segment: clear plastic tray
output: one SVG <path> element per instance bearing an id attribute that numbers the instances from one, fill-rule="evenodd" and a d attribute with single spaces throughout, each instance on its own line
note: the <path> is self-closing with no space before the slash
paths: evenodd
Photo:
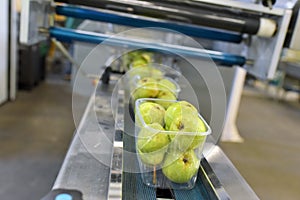
<path id="1" fill-rule="evenodd" d="M 138 71 L 128 71 L 126 75 L 127 81 L 125 82 L 129 83 L 130 93 L 130 101 L 133 108 L 137 99 L 144 98 L 152 98 L 171 99 L 176 100 L 181 90 L 180 87 L 176 81 L 181 75 L 179 72 L 169 67 L 162 65 L 156 65 L 152 64 L 151 66 L 147 67 L 138 67 L 136 70 Z M 176 87 L 171 88 L 166 85 L 165 80 L 169 81 Z M 143 69 L 143 75 L 137 73 L 141 69 Z M 160 74 L 156 73 L 158 69 L 161 73 Z M 143 82 L 144 80 L 149 81 L 144 83 Z M 152 71 L 155 70 L 155 73 Z"/>
<path id="2" fill-rule="evenodd" d="M 133 68 L 126 72 L 126 75 L 128 79 L 131 79 L 137 76 L 138 77 L 142 78 L 143 77 L 151 77 L 155 76 L 159 78 L 160 77 L 169 77 L 175 79 L 175 80 L 181 76 L 181 73 L 173 68 L 170 67 L 162 64 L 154 63 L 150 63 L 146 65 L 141 67 L 137 67 Z"/>
<path id="3" fill-rule="evenodd" d="M 131 91 L 133 91 L 139 87 L 138 82 L 140 80 L 144 78 L 149 78 L 157 80 L 162 79 L 167 79 L 171 81 L 176 87 L 176 88 L 171 91 L 177 96 L 180 91 L 180 88 L 176 81 L 181 75 L 181 73 L 177 71 L 170 67 L 161 64 L 151 63 L 146 66 L 134 68 L 127 72 L 126 71 L 125 79 L 126 77 L 126 82 L 129 83 L 129 87 Z M 150 85 L 144 88 L 147 89 L 152 89 Z M 143 97 L 146 98 L 153 98 L 151 94 L 147 97 Z"/>
<path id="4" fill-rule="evenodd" d="M 136 149 L 141 175 L 143 183 L 151 187 L 166 189 L 190 189 L 194 187 L 197 178 L 198 170 L 202 156 L 203 147 L 206 141 L 206 137 L 211 133 L 211 129 L 201 115 L 198 112 L 198 116 L 202 121 L 205 126 L 206 130 L 205 132 L 191 132 L 169 131 L 156 129 L 146 124 L 143 118 L 139 108 L 142 103 L 147 102 L 161 103 L 164 102 L 179 102 L 177 101 L 166 100 L 151 98 L 145 98 L 141 99 L 138 99 L 135 104 L 135 131 Z M 149 141 L 150 139 L 154 139 L 157 134 L 160 134 L 154 142 L 155 148 L 150 148 L 146 151 L 142 152 L 143 148 L 139 148 L 144 143 L 140 141 Z M 169 139 L 169 143 L 165 145 L 159 143 L 166 140 L 165 134 Z"/>
<path id="5" fill-rule="evenodd" d="M 162 77 L 157 78 L 149 77 L 141 77 L 135 76 L 131 81 L 131 94 L 133 95 L 137 90 L 141 90 L 142 89 L 144 93 L 148 92 L 149 93 L 149 97 L 146 93 L 143 97 L 140 98 L 156 98 L 160 92 L 168 92 L 168 91 L 175 95 L 177 98 L 180 91 L 180 87 L 177 83 L 176 81 L 171 78 L 162 76 Z M 165 79 L 169 81 L 175 85 L 175 88 L 171 88 L 160 83 L 159 81 Z M 148 78 L 154 79 L 156 83 L 154 86 L 151 82 L 149 83 L 144 84 L 140 84 L 138 83 L 142 80 L 148 79 Z M 138 98 L 134 99 L 137 100 Z"/>

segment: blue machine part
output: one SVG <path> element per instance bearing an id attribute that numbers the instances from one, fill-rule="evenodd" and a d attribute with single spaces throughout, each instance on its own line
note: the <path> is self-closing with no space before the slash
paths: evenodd
<path id="1" fill-rule="evenodd" d="M 73 199 L 71 195 L 69 194 L 58 194 L 55 199 L 56 200 L 72 200 Z"/>
<path id="2" fill-rule="evenodd" d="M 118 46 L 129 48 L 138 48 L 151 50 L 169 54 L 171 53 L 176 54 L 193 57 L 204 59 L 211 59 L 218 64 L 228 66 L 239 65 L 241 66 L 245 64 L 246 60 L 243 56 L 235 55 L 214 51 L 194 48 L 190 47 L 173 45 L 172 44 L 158 43 L 141 40 L 131 39 L 123 37 L 117 37 L 103 34 L 65 28 L 51 27 L 49 31 L 50 36 L 57 39 L 57 40 L 70 43 L 74 41 L 78 41 L 90 43 L 94 43 L 98 44 L 105 41 L 105 45 Z"/>
<path id="3" fill-rule="evenodd" d="M 132 19 L 132 17 L 124 15 L 120 15 L 109 12 L 101 12 L 99 11 L 71 6 L 56 6 L 56 14 L 63 15 L 76 18 L 87 19 L 104 22 L 113 23 L 121 25 L 137 27 L 157 27 L 174 30 L 179 32 L 190 36 L 208 39 L 228 42 L 239 43 L 242 41 L 242 36 L 239 34 L 212 29 L 191 25 L 186 24 L 160 20 L 154 19 L 156 20 L 148 20 L 142 17 Z"/>

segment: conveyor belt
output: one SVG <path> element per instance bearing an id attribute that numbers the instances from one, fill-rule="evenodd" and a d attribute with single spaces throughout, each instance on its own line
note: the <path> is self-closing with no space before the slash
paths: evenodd
<path id="1" fill-rule="evenodd" d="M 124 181 L 122 184 L 127 187 L 123 187 L 123 199 L 126 200 L 130 199 L 134 199 L 153 200 L 157 198 L 157 192 L 160 191 L 159 189 L 152 188 L 147 186 L 143 184 L 140 174 L 136 174 L 124 173 L 123 175 Z M 166 196 L 166 194 L 162 194 L 162 193 L 166 191 L 167 190 L 161 190 L 161 198 L 162 197 L 171 199 L 182 200 L 211 200 L 218 199 L 216 196 L 212 197 L 212 190 L 208 191 L 205 186 L 202 179 L 199 177 L 196 182 L 196 183 L 195 187 L 191 190 L 171 190 L 165 193 L 170 194 L 172 194 L 170 196 Z"/>
<path id="2" fill-rule="evenodd" d="M 80 191 L 84 200 L 103 200 L 108 199 L 108 186 L 110 181 L 109 177 L 112 170 L 106 164 L 106 162 L 98 162 L 105 160 L 109 161 L 112 157 L 112 143 L 106 141 L 107 135 L 111 141 L 114 135 L 111 131 L 114 131 L 114 122 L 111 115 L 111 109 L 109 105 L 115 81 L 111 81 L 108 85 L 104 84 L 100 84 L 94 98 L 93 93 L 86 108 L 67 153 L 65 159 L 53 186 L 53 191 L 56 195 L 62 188 L 64 193 L 66 189 Z M 210 179 L 218 179 L 223 184 L 224 188 L 229 195 L 233 199 L 254 200 L 258 199 L 253 191 L 237 171 L 233 165 L 219 147 L 215 146 L 208 157 L 206 157 L 209 166 L 214 170 L 214 174 L 207 174 Z M 159 193 L 160 195 L 166 191 L 160 192 L 148 187 L 144 187 L 138 174 L 132 174 L 124 172 L 122 179 L 124 188 L 122 195 L 125 200 L 132 200 L 125 197 L 127 191 L 141 191 L 132 198 L 133 200 L 148 199 Z M 173 191 L 177 199 L 196 199 L 200 196 L 206 200 L 215 198 L 207 198 L 206 195 L 210 195 L 204 182 L 200 183 L 202 173 L 199 173 L 199 178 L 195 190 L 183 191 Z M 123 141 L 128 151 L 134 151 L 134 145 L 130 145 L 129 141 L 134 139 L 125 135 Z M 98 123 L 110 121 L 108 125 L 108 129 L 102 129 L 98 130 Z M 123 168 L 126 164 L 129 169 L 132 165 L 133 161 L 125 156 Z M 132 128 L 133 124 L 126 121 L 124 123 L 126 129 Z M 223 195 L 218 195 L 224 200 L 229 198 Z M 85 141 L 90 141 L 88 147 Z M 205 163 L 200 164 L 205 168 Z M 135 159 L 135 165 L 137 165 L 136 157 Z M 115 76 L 113 80 L 117 80 Z M 195 198 L 191 197 L 192 194 Z M 221 194 L 219 191 L 217 194 Z"/>
<path id="3" fill-rule="evenodd" d="M 223 198 L 219 198 L 216 192 L 218 188 L 214 188 L 214 185 L 210 183 L 207 176 L 204 175 L 205 171 L 200 169 L 198 174 L 198 178 L 194 188 L 190 190 L 177 190 L 169 189 L 161 190 L 149 187 L 145 185 L 142 181 L 141 174 L 137 173 L 123 172 L 122 181 L 122 198 L 125 200 L 136 200 L 134 199 L 152 200 L 161 197 L 170 199 L 183 200 L 211 200 L 220 199 L 225 200 L 230 199 L 224 190 L 222 194 L 218 194 Z M 135 153 L 135 138 L 133 137 L 135 128 L 133 120 L 130 120 L 131 116 L 130 109 L 125 109 L 124 118 L 124 124 L 123 145 L 124 151 L 129 152 Z M 126 157 L 126 154 L 123 154 L 123 165 L 126 170 L 126 166 L 131 166 L 135 165 L 134 168 L 138 167 L 138 161 L 136 156 L 134 159 L 131 156 L 130 158 Z M 220 184 L 216 184 L 216 187 L 223 188 Z M 124 108 L 129 107 L 127 103 Z M 206 162 L 204 157 L 202 162 Z M 212 170 L 210 174 L 213 174 Z M 156 173 L 160 173 L 159 171 Z"/>

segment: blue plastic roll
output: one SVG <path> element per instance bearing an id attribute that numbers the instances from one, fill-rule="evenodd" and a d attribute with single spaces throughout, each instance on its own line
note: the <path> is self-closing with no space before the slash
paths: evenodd
<path id="1" fill-rule="evenodd" d="M 74 41 L 78 41 L 90 43 L 94 43 L 98 44 L 105 41 L 105 45 L 118 46 L 129 48 L 139 48 L 152 50 L 170 54 L 170 53 L 199 58 L 204 59 L 211 59 L 217 63 L 223 65 L 229 66 L 238 65 L 244 65 L 246 61 L 245 57 L 215 51 L 199 49 L 190 47 L 180 46 L 169 44 L 151 42 L 132 39 L 127 38 L 123 37 L 112 37 L 108 35 L 103 34 L 84 31 L 69 29 L 65 28 L 51 27 L 49 31 L 50 36 L 57 39 L 57 40 L 70 43 Z"/>
<path id="2" fill-rule="evenodd" d="M 76 18 L 87 19 L 104 22 L 113 23 L 121 25 L 137 27 L 157 27 L 174 30 L 190 36 L 208 39 L 215 40 L 230 42 L 235 43 L 240 43 L 242 40 L 242 36 L 239 34 L 221 31 L 187 24 L 170 22 L 171 21 L 153 20 L 147 20 L 144 18 L 133 18 L 129 16 L 116 14 L 107 12 L 103 12 L 89 9 L 82 8 L 69 6 L 56 6 L 56 12 L 57 14 Z"/>

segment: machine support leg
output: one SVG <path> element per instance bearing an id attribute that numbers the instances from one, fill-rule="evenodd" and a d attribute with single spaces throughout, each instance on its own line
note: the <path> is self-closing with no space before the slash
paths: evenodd
<path id="1" fill-rule="evenodd" d="M 240 103 L 241 98 L 245 79 L 246 74 L 246 70 L 242 68 L 238 67 L 236 67 L 235 73 L 232 82 L 232 86 L 229 99 L 225 121 L 223 132 L 221 137 L 221 141 L 236 142 L 243 142 L 244 140 L 239 134 L 239 132 L 236 125 L 236 121 Z"/>

